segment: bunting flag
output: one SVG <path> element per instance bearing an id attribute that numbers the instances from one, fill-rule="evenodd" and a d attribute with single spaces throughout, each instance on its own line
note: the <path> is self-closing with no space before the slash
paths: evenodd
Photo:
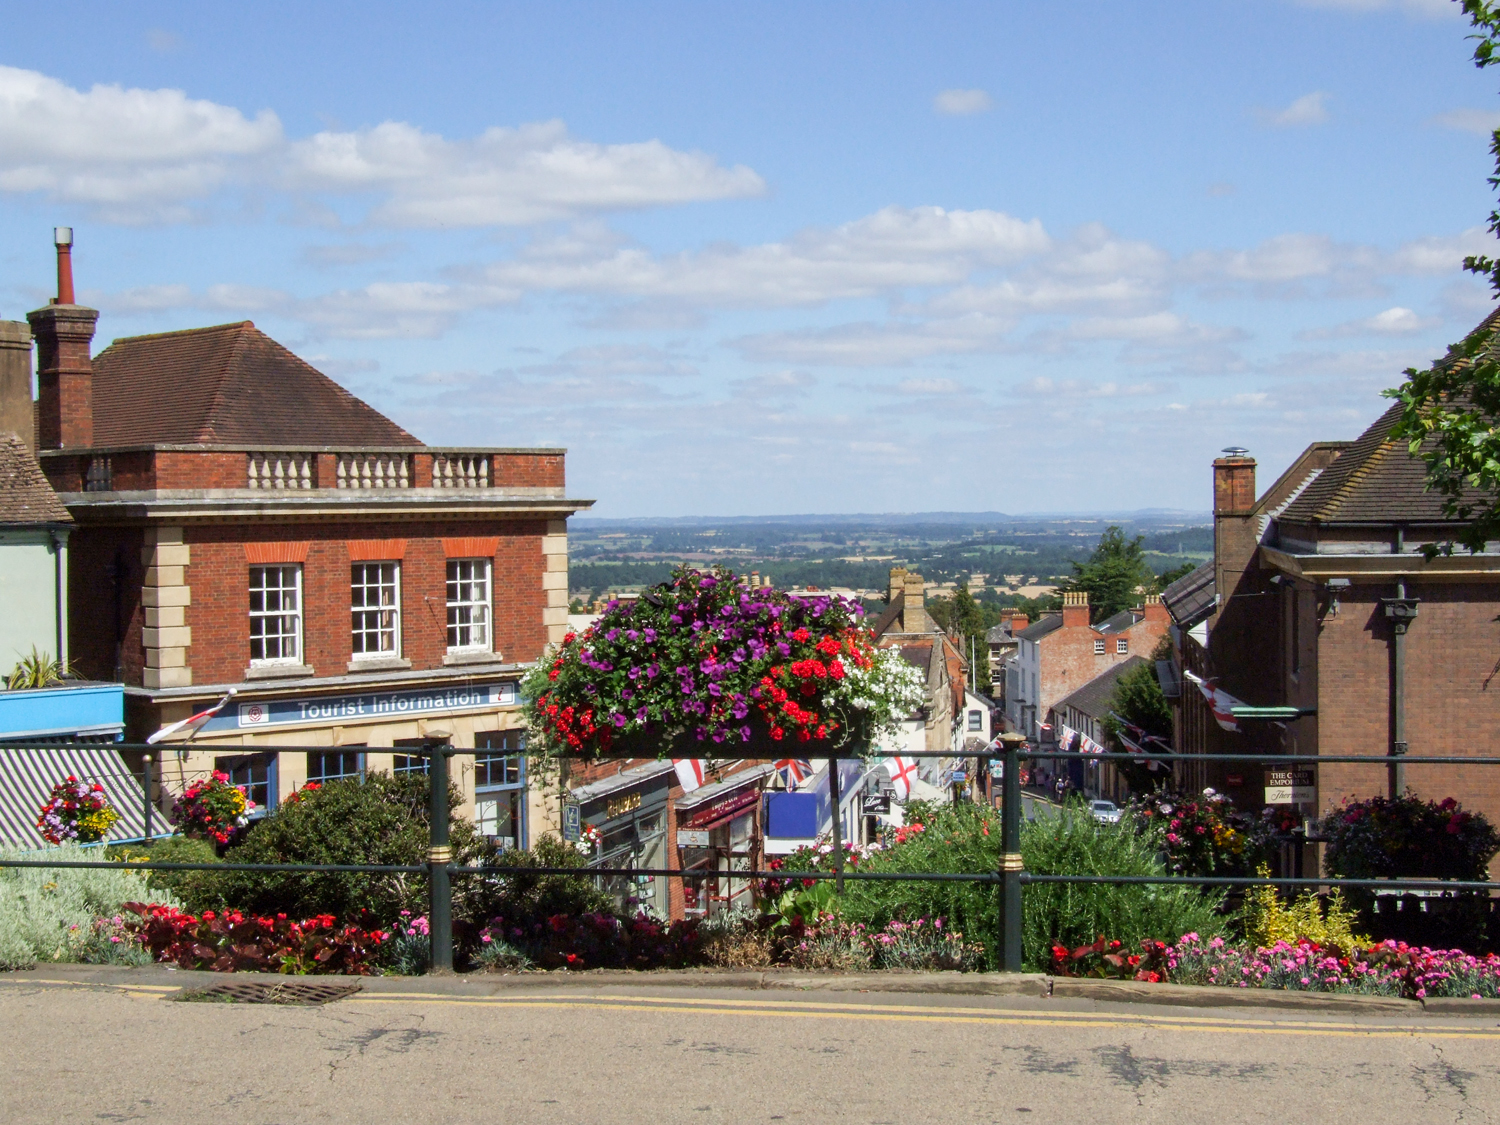
<path id="1" fill-rule="evenodd" d="M 1064 724 L 1059 723 L 1056 728 L 1058 733 L 1057 741 L 1060 750 L 1066 751 L 1070 748 L 1075 732 L 1072 728 Z"/>
<path id="2" fill-rule="evenodd" d="M 774 767 L 786 783 L 789 790 L 795 790 L 802 783 L 811 777 L 813 772 L 810 760 L 806 759 L 793 759 L 789 758 L 775 761 Z"/>
<path id="3" fill-rule="evenodd" d="M 231 698 L 237 694 L 237 689 L 232 688 L 212 707 L 183 719 L 163 727 L 146 739 L 147 745 L 154 745 L 171 736 L 185 730 L 188 731 L 188 741 L 213 717 L 221 711 Z"/>
<path id="4" fill-rule="evenodd" d="M 913 783 L 918 777 L 918 759 L 896 756 L 885 759 L 884 764 L 900 797 L 904 800 L 910 797 Z"/>
<path id="5" fill-rule="evenodd" d="M 685 793 L 689 793 L 703 786 L 706 780 L 707 760 L 701 759 L 673 759 L 673 765 L 680 783 Z"/>
<path id="6" fill-rule="evenodd" d="M 1087 736 L 1083 734 L 1080 741 L 1080 751 L 1087 754 L 1099 754 L 1104 752 L 1104 748 Z"/>
<path id="7" fill-rule="evenodd" d="M 1245 702 L 1216 687 L 1214 679 L 1205 680 L 1185 668 L 1183 677 L 1196 686 L 1207 702 L 1219 726 L 1226 731 L 1239 733 L 1238 724 L 1232 713 L 1234 708 L 1246 706 Z"/>

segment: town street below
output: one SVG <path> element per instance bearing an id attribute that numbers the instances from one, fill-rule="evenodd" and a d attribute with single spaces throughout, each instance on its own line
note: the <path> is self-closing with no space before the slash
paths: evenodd
<path id="1" fill-rule="evenodd" d="M 182 987 L 214 982 L 208 973 L 112 972 L 44 967 L 0 978 L 0 1019 L 10 1048 L 7 1079 L 0 1091 L 0 1120 L 286 1123 L 355 1121 L 516 1123 L 687 1122 L 1171 1122 L 1485 1122 L 1500 1118 L 1500 1018 L 1399 1013 L 1382 1015 L 1128 1005 L 1045 997 L 817 992 L 595 983 L 588 980 L 374 979 L 354 996 L 320 1007 L 174 1002 Z"/>

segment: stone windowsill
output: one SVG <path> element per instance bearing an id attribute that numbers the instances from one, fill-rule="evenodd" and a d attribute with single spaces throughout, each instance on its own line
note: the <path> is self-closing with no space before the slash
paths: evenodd
<path id="1" fill-rule="evenodd" d="M 482 665 L 499 664 L 503 662 L 501 654 L 482 650 L 458 650 L 447 652 L 443 659 L 444 666 L 467 665 Z"/>
<path id="2" fill-rule="evenodd" d="M 313 677 L 315 673 L 314 668 L 303 664 L 269 663 L 249 666 L 244 673 L 246 681 Z"/>
<path id="3" fill-rule="evenodd" d="M 378 656 L 367 658 L 356 657 L 347 664 L 347 671 L 352 674 L 369 673 L 410 669 L 412 665 L 409 659 L 391 656 Z"/>

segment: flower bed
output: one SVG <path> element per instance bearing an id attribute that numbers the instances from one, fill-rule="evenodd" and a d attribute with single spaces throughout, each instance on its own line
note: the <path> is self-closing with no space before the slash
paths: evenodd
<path id="1" fill-rule="evenodd" d="M 238 911 L 204 911 L 200 917 L 163 905 L 129 902 L 121 908 L 135 917 L 126 920 L 126 926 L 157 961 L 173 962 L 183 968 L 219 971 L 271 971 L 294 974 L 332 973 L 369 974 L 375 954 L 387 935 L 379 930 L 367 930 L 357 926 L 338 927 L 333 915 L 321 915 L 298 923 L 281 914 L 271 918 L 246 915 Z"/>
<path id="2" fill-rule="evenodd" d="M 525 685 L 532 728 L 550 750 L 589 754 L 640 746 L 643 756 L 654 756 L 675 745 L 682 756 L 708 755 L 717 745 L 740 746 L 763 740 L 862 748 L 906 718 L 922 701 L 924 686 L 919 673 L 891 649 L 877 649 L 857 603 L 833 596 L 802 597 L 751 585 L 724 568 L 709 571 L 678 570 L 670 582 L 646 591 L 634 602 L 611 601 L 602 617 L 582 633 L 567 633 L 550 666 L 539 666 Z"/>
<path id="3" fill-rule="evenodd" d="M 215 770 L 209 778 L 193 782 L 175 802 L 169 816 L 170 822 L 181 830 L 183 835 L 210 839 L 220 847 L 228 846 L 249 823 L 248 814 L 256 807 L 248 798 L 245 786 L 230 785 L 228 774 Z"/>

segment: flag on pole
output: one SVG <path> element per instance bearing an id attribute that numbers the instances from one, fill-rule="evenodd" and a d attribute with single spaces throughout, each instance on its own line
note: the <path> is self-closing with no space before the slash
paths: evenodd
<path id="1" fill-rule="evenodd" d="M 1226 731 L 1239 732 L 1238 724 L 1232 713 L 1234 708 L 1246 706 L 1244 702 L 1217 687 L 1213 679 L 1205 680 L 1188 670 L 1183 670 L 1184 677 L 1196 686 L 1207 702 L 1219 726 Z"/>
<path id="2" fill-rule="evenodd" d="M 813 772 L 810 760 L 806 759 L 793 759 L 789 758 L 775 761 L 774 767 L 782 777 L 789 789 L 795 790 L 800 784 L 810 778 Z"/>
<path id="3" fill-rule="evenodd" d="M 165 726 L 145 739 L 148 745 L 153 745 L 184 730 L 188 731 L 188 741 L 213 717 L 220 711 L 237 692 L 237 689 L 230 689 L 213 707 L 197 713 L 187 718 Z"/>
<path id="4" fill-rule="evenodd" d="M 884 764 L 898 793 L 903 800 L 909 798 L 913 787 L 913 782 L 917 779 L 918 761 L 913 758 L 896 756 L 885 759 Z"/>
<path id="5" fill-rule="evenodd" d="M 707 766 L 707 760 L 701 759 L 673 759 L 673 765 L 680 783 L 685 793 L 691 792 L 705 785 Z"/>

